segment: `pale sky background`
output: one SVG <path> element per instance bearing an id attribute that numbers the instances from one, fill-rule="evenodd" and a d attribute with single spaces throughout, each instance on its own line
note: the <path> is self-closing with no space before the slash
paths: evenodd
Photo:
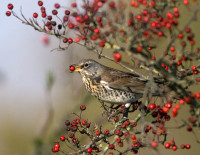
<path id="1" fill-rule="evenodd" d="M 74 75 L 70 74 L 67 70 L 69 65 L 73 63 L 76 59 L 73 54 L 75 50 L 73 46 L 67 51 L 59 51 L 49 52 L 53 49 L 58 47 L 58 41 L 54 36 L 50 37 L 50 42 L 49 46 L 45 46 L 41 41 L 43 34 L 35 31 L 32 27 L 23 24 L 18 20 L 12 16 L 8 17 L 4 14 L 7 10 L 7 4 L 11 2 L 14 6 L 14 11 L 20 16 L 20 7 L 22 5 L 23 13 L 27 18 L 32 16 L 34 12 L 40 13 L 40 8 L 37 4 L 38 0 L 1 0 L 0 9 L 0 17 L 1 21 L 0 28 L 0 138 L 0 150 L 5 155 L 20 154 L 18 149 L 23 148 L 25 143 L 29 143 L 30 139 L 34 136 L 34 134 L 41 117 L 43 117 L 43 111 L 45 108 L 46 95 L 45 90 L 47 72 L 52 71 L 56 78 L 55 84 L 53 87 L 52 94 L 53 106 L 55 109 L 55 115 L 57 120 L 59 121 L 70 107 L 71 107 L 69 94 L 67 93 Z M 51 14 L 51 11 L 54 7 L 55 1 L 66 6 L 69 1 L 57 0 L 59 1 L 52 0 L 48 0 L 48 4 L 44 1 L 44 5 L 47 9 L 47 13 Z M 18 138 L 23 136 L 28 138 L 26 140 Z M 60 13 L 64 13 L 64 9 L 60 9 Z M 11 147 L 14 149 L 7 149 Z"/>

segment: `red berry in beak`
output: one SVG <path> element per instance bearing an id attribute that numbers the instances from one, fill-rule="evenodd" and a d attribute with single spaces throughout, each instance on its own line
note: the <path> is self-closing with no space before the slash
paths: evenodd
<path id="1" fill-rule="evenodd" d="M 69 70 L 73 72 L 75 69 L 75 67 L 74 66 L 70 66 L 69 69 Z"/>

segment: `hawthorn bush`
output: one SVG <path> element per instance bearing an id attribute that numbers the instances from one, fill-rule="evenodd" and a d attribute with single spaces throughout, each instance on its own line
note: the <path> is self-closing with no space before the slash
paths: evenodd
<path id="1" fill-rule="evenodd" d="M 200 66 L 198 62 L 200 57 L 200 49 L 195 40 L 195 35 L 190 25 L 194 21 L 198 20 L 197 16 L 200 9 L 199 1 L 195 0 L 118 0 L 114 1 L 106 0 L 81 0 L 83 1 L 72 2 L 70 6 L 62 6 L 58 3 L 55 4 L 51 14 L 47 14 L 44 1 L 38 1 L 37 5 L 41 8 L 41 12 L 37 12 L 33 13 L 33 17 L 26 19 L 21 9 L 21 14 L 19 17 L 13 10 L 13 4 L 8 4 L 7 17 L 12 15 L 25 24 L 31 26 L 37 31 L 45 33 L 49 35 L 53 35 L 61 41 L 57 50 L 65 50 L 73 44 L 76 46 L 82 46 L 88 50 L 95 53 L 100 58 L 107 59 L 116 63 L 126 71 L 135 73 L 149 80 L 146 87 L 146 91 L 143 96 L 142 100 L 131 104 L 128 117 L 124 118 L 125 105 L 122 105 L 113 107 L 106 103 L 102 103 L 102 109 L 104 118 L 100 125 L 95 122 L 90 122 L 90 118 L 86 119 L 81 115 L 87 110 L 85 105 L 81 105 L 80 109 L 80 113 L 73 113 L 75 119 L 65 121 L 66 131 L 66 135 L 61 135 L 59 140 L 56 141 L 52 148 L 52 152 L 60 152 L 64 154 L 125 154 L 130 153 L 137 154 L 140 149 L 147 147 L 155 151 L 159 144 L 164 149 L 190 149 L 190 144 L 185 143 L 181 144 L 177 144 L 175 140 L 176 136 L 174 134 L 172 139 L 168 138 L 171 132 L 166 124 L 178 117 L 182 117 L 174 128 L 187 128 L 185 134 L 192 132 L 198 144 L 200 142 L 194 128 L 200 128 L 200 93 L 193 90 L 200 81 L 198 74 L 200 70 Z M 153 97 L 148 88 L 155 87 L 154 89 L 160 91 L 157 85 L 153 80 L 154 76 L 165 82 L 174 93 L 170 98 L 165 94 L 160 93 L 159 97 Z M 183 106 L 186 106 L 189 117 L 179 116 L 179 112 Z M 191 15 L 186 21 L 183 17 L 187 14 L 186 10 Z M 68 70 L 73 71 L 75 67 L 71 66 Z M 143 74 L 136 72 L 138 67 Z M 62 16 L 57 16 L 58 12 L 62 12 Z M 81 137 L 88 140 L 80 141 Z"/>

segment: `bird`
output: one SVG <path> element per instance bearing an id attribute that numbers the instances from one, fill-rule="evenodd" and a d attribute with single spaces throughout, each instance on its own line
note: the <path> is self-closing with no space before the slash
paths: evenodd
<path id="1" fill-rule="evenodd" d="M 78 72 L 81 74 L 83 83 L 84 83 L 86 88 L 89 93 L 99 99 L 100 101 L 109 103 L 114 104 L 122 105 L 123 104 L 130 106 L 130 104 L 137 101 L 141 98 L 142 98 L 144 93 L 146 85 L 148 81 L 149 80 L 136 74 L 131 73 L 122 71 L 112 68 L 106 66 L 101 64 L 94 60 L 90 59 L 82 59 L 76 64 L 71 65 L 70 67 L 73 72 Z M 155 80 L 156 83 L 159 83 L 157 79 L 157 81 Z"/>

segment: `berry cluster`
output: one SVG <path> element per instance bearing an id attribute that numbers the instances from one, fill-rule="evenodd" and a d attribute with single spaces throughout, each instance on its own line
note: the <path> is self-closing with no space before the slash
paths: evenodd
<path id="1" fill-rule="evenodd" d="M 133 121 L 130 121 L 127 119 L 120 121 L 119 120 L 119 115 L 115 116 L 113 120 L 110 120 L 118 127 L 111 129 L 102 129 L 102 127 L 90 123 L 85 119 L 82 118 L 82 112 L 86 110 L 86 109 L 85 105 L 81 105 L 80 108 L 81 112 L 79 115 L 75 113 L 74 113 L 77 118 L 73 119 L 72 121 L 66 120 L 65 123 L 66 128 L 67 136 L 61 136 L 60 139 L 60 144 L 57 140 L 52 148 L 52 152 L 58 152 L 60 151 L 66 154 L 65 150 L 66 146 L 68 149 L 72 149 L 72 146 L 75 152 L 72 154 L 76 154 L 89 153 L 89 154 L 105 152 L 110 151 L 109 154 L 113 154 L 113 152 L 119 151 L 118 149 L 126 147 L 126 152 L 132 151 L 134 154 L 138 152 L 139 147 L 144 147 L 144 145 L 139 138 L 137 140 L 136 136 L 137 132 L 136 126 L 137 128 L 137 122 Z M 77 136 L 81 136 L 79 135 L 84 135 L 88 137 L 87 139 L 91 141 L 89 144 L 85 145 L 81 144 Z M 123 145 L 125 144 L 128 139 L 131 139 L 132 143 L 132 145 L 127 147 Z M 112 142 L 109 140 L 112 136 L 115 139 Z M 101 147 L 102 143 L 105 143 L 106 147 Z M 120 109 L 124 109 L 124 105 L 120 107 Z M 156 147 L 155 144 L 152 143 L 152 147 Z M 133 133 L 135 134 L 129 134 L 131 133 L 129 132 Z"/>
<path id="2" fill-rule="evenodd" d="M 114 1 L 110 0 L 101 0 L 83 1 L 82 6 L 83 11 L 80 12 L 79 3 L 72 2 L 70 8 L 61 7 L 59 3 L 55 3 L 51 14 L 47 14 L 46 8 L 42 1 L 38 1 L 41 13 L 34 12 L 32 19 L 27 20 L 24 16 L 20 17 L 13 11 L 13 4 L 8 4 L 7 16 L 13 15 L 23 23 L 32 27 L 36 30 L 57 37 L 60 41 L 59 50 L 65 50 L 72 45 L 82 46 L 92 52 L 96 53 L 98 57 L 107 59 L 120 65 L 125 69 L 137 73 L 131 66 L 139 67 L 149 75 L 149 79 L 144 96 L 144 103 L 132 103 L 132 109 L 126 110 L 125 105 L 114 107 L 102 106 L 111 124 L 110 130 L 103 126 L 97 126 L 86 119 L 82 119 L 82 111 L 87 110 L 84 105 L 80 107 L 81 113 L 80 115 L 75 114 L 76 118 L 71 121 L 65 121 L 67 136 L 60 136 L 60 142 L 55 142 L 52 151 L 57 152 L 61 151 L 66 154 L 64 147 L 68 147 L 74 154 L 82 153 L 93 154 L 109 152 L 110 155 L 115 153 L 124 154 L 131 152 L 135 154 L 143 147 L 149 147 L 156 150 L 158 145 L 164 148 L 173 150 L 182 149 L 190 149 L 190 144 L 182 144 L 179 148 L 175 141 L 173 136 L 172 141 L 168 136 L 169 130 L 165 124 L 180 116 L 180 112 L 183 106 L 188 108 L 189 118 L 182 117 L 181 125 L 176 128 L 186 127 L 186 132 L 192 132 L 199 142 L 194 131 L 195 128 L 199 128 L 200 93 L 193 90 L 191 86 L 196 86 L 200 81 L 199 73 L 200 67 L 198 63 L 200 56 L 200 49 L 198 46 L 196 32 L 191 28 L 190 24 L 197 19 L 197 14 L 200 10 L 198 1 L 194 0 L 136 0 L 124 1 L 118 0 Z M 130 114 L 125 120 L 121 115 L 128 114 L 135 111 L 139 112 L 138 115 L 133 121 Z M 155 91 L 158 95 L 160 100 L 154 99 L 151 87 L 155 87 Z M 190 13 L 190 17 L 184 24 L 183 21 L 185 12 Z M 88 141 L 83 144 L 79 137 L 84 136 L 88 137 Z M 172 94 L 165 94 L 166 87 L 172 91 Z M 76 66 L 70 66 L 69 70 L 74 71 Z M 163 142 L 156 139 L 150 135 L 163 139 Z M 141 126 L 137 128 L 137 121 L 140 121 Z M 40 17 L 43 22 L 40 26 L 39 21 Z M 145 117 L 151 117 L 150 122 Z M 155 85 L 154 79 L 159 80 Z M 167 85 L 162 88 L 161 83 Z"/>

